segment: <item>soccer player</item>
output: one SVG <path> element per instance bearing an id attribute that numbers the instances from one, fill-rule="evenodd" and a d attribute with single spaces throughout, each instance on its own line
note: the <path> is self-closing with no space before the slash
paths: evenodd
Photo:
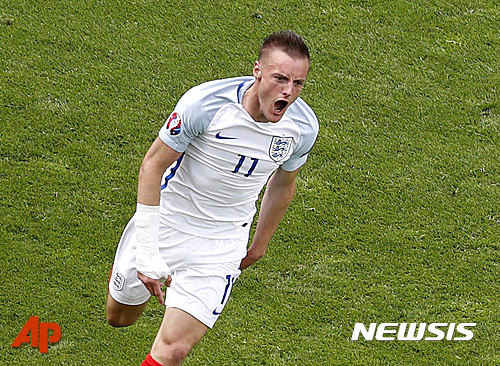
<path id="1" fill-rule="evenodd" d="M 125 229 L 118 246 L 110 279 L 107 306 L 107 322 L 116 327 L 132 325 L 142 313 L 151 294 L 166 306 L 166 312 L 150 353 L 142 365 L 179 365 L 208 330 L 213 327 L 228 300 L 233 284 L 243 270 L 263 257 L 270 241 L 294 195 L 296 175 L 304 164 L 318 134 L 318 121 L 313 111 L 300 97 L 310 66 L 309 51 L 302 38 L 291 31 L 275 32 L 265 39 L 253 68 L 253 77 L 240 77 L 207 82 L 193 88 L 183 95 L 144 158 L 139 175 L 136 213 Z M 252 244 L 247 248 L 249 233 L 256 210 L 255 202 L 267 182 Z M 161 289 L 165 284 L 167 288 L 165 297 Z"/>

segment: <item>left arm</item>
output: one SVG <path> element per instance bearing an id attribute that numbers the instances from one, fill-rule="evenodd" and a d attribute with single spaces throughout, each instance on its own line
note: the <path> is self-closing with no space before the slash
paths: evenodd
<path id="1" fill-rule="evenodd" d="M 267 250 L 268 244 L 277 228 L 294 196 L 296 185 L 295 179 L 300 169 L 290 172 L 278 168 L 277 170 L 269 180 L 262 200 L 255 234 L 246 256 L 241 263 L 242 270 L 252 265 L 264 256 Z"/>

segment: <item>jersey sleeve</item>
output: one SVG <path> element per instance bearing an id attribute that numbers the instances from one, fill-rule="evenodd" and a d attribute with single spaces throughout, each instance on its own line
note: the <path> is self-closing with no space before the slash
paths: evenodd
<path id="1" fill-rule="evenodd" d="M 184 152 L 193 138 L 204 131 L 210 123 L 210 117 L 209 113 L 204 106 L 204 98 L 201 92 L 194 88 L 184 94 L 178 102 L 173 111 L 159 132 L 159 137 L 163 142 L 176 151 L 180 152 Z"/>
<path id="2" fill-rule="evenodd" d="M 194 137 L 202 133 L 207 129 L 211 122 L 213 117 L 222 106 L 229 102 L 237 102 L 240 97 L 238 93 L 242 93 L 240 85 L 253 82 L 253 77 L 235 77 L 235 78 L 216 80 L 204 83 L 194 87 L 186 92 L 180 99 L 159 133 L 160 139 L 171 148 L 179 152 L 184 152 Z"/>
<path id="3" fill-rule="evenodd" d="M 298 169 L 306 163 L 309 153 L 313 147 L 319 132 L 319 123 L 316 116 L 310 107 L 302 100 L 298 99 L 290 108 L 295 107 L 290 110 L 290 116 L 298 126 L 300 130 L 300 138 L 297 146 L 289 159 L 281 165 L 281 168 L 287 171 L 293 171 Z"/>

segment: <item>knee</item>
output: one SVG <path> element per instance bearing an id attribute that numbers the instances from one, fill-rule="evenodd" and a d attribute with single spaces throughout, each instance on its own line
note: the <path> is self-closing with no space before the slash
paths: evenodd
<path id="1" fill-rule="evenodd" d="M 191 349 L 188 345 L 182 344 L 181 342 L 177 342 L 171 345 L 169 354 L 171 359 L 174 361 L 179 362 L 183 361 L 187 356 L 189 353 Z"/>
<path id="2" fill-rule="evenodd" d="M 108 324 L 114 327 L 126 327 L 132 325 L 139 318 L 143 311 L 146 305 L 146 303 L 137 306 L 125 305 L 117 302 L 110 296 L 108 296 L 106 307 L 106 319 Z"/>
<path id="3" fill-rule="evenodd" d="M 169 343 L 165 343 L 163 342 L 154 344 L 151 353 L 155 355 L 158 359 L 169 364 L 180 364 L 188 355 L 191 350 L 191 346 L 179 341 Z"/>
<path id="4" fill-rule="evenodd" d="M 126 327 L 131 325 L 135 322 L 125 317 L 115 314 L 109 313 L 109 311 L 106 315 L 106 320 L 109 325 L 113 327 Z"/>
<path id="5" fill-rule="evenodd" d="M 109 325 L 115 327 L 127 327 L 135 323 L 138 317 L 138 315 L 134 313 L 129 311 L 125 311 L 124 309 L 116 308 L 108 306 L 106 309 L 106 320 Z"/>
<path id="6" fill-rule="evenodd" d="M 126 327 L 134 323 L 133 322 L 129 320 L 125 312 L 116 310 L 108 304 L 106 308 L 106 320 L 109 325 L 113 327 Z"/>

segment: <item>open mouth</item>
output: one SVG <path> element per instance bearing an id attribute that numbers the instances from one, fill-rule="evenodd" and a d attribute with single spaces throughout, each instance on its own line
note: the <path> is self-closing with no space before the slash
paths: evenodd
<path id="1" fill-rule="evenodd" d="M 278 114 L 282 113 L 286 108 L 288 104 L 289 103 L 285 100 L 279 100 L 275 102 L 274 107 L 275 112 Z"/>

